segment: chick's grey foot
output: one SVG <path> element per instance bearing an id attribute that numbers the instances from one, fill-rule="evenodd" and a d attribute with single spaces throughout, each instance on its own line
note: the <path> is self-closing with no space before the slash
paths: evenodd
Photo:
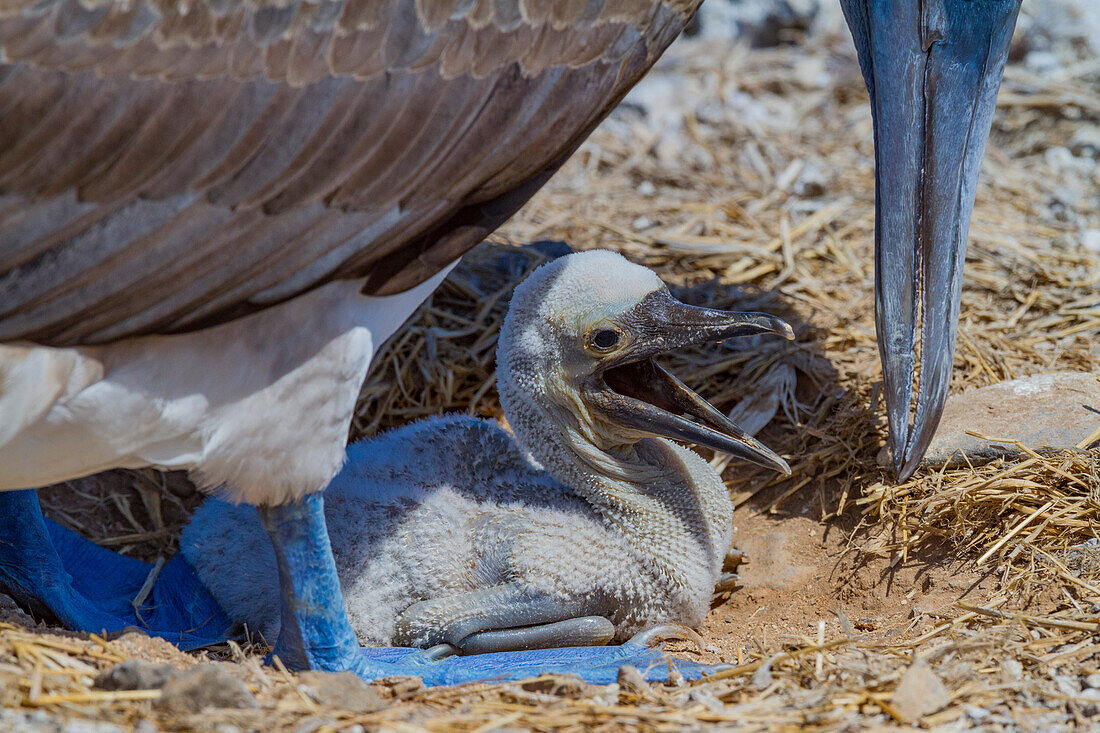
<path id="1" fill-rule="evenodd" d="M 463 654 L 478 654 L 563 647 L 605 646 L 614 638 L 614 624 L 602 616 L 588 616 L 532 626 L 478 632 L 467 636 L 456 645 L 457 651 Z"/>
<path id="2" fill-rule="evenodd" d="M 162 565 L 154 565 L 129 558 L 102 547 L 61 526 L 44 519 L 35 490 L 0 491 L 0 589 L 37 616 L 52 618 L 70 630 L 93 633 L 116 632 L 132 626 L 168 640 L 187 650 L 224 641 L 231 623 L 181 555 Z"/>
<path id="3" fill-rule="evenodd" d="M 462 656 L 443 658 L 428 666 L 411 659 L 410 674 L 420 675 L 427 684 L 449 684 L 488 679 L 517 679 L 551 673 L 576 675 L 593 684 L 614 682 L 622 665 L 636 666 L 651 680 L 666 680 L 673 667 L 686 677 L 697 677 L 710 670 L 707 666 L 669 657 L 653 646 L 671 638 L 687 639 L 702 645 L 697 633 L 683 627 L 667 625 L 647 629 L 621 646 L 604 646 L 614 635 L 614 627 L 608 619 L 598 616 L 581 616 L 580 604 L 535 593 L 517 584 L 512 583 L 414 604 L 402 614 L 397 627 L 397 638 L 404 643 L 421 645 L 438 644 L 432 650 L 453 649 Z"/>

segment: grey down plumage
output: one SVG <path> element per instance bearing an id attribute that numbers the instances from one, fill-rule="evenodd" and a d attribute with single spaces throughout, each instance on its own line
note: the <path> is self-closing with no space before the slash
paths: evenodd
<path id="1" fill-rule="evenodd" d="M 515 437 L 493 422 L 456 415 L 420 421 L 349 446 L 346 466 L 326 491 L 326 517 L 351 623 L 363 644 L 430 646 L 446 640 L 448 626 L 473 604 L 512 603 L 517 598 L 549 597 L 572 616 L 603 616 L 613 623 L 618 641 L 657 623 L 699 624 L 705 616 L 731 540 L 732 505 L 719 474 L 696 453 L 674 442 L 619 429 L 592 415 L 571 388 L 570 375 L 577 330 L 604 314 L 631 306 L 664 284 L 651 272 L 607 251 L 571 255 L 543 266 L 517 289 L 501 333 L 498 351 L 498 390 Z M 274 553 L 253 507 L 211 500 L 200 509 L 182 537 L 183 552 L 229 615 L 274 640 L 279 630 L 279 598 Z"/>

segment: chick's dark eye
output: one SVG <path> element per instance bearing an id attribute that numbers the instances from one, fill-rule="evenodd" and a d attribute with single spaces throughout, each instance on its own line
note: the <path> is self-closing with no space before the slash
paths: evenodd
<path id="1" fill-rule="evenodd" d="M 611 349 L 619 343 L 621 336 L 620 332 L 610 329 L 604 329 L 594 333 L 591 339 L 591 343 L 596 349 L 603 350 Z"/>

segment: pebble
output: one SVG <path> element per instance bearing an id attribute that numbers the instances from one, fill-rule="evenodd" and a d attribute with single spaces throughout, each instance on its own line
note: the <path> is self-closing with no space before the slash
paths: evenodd
<path id="1" fill-rule="evenodd" d="M 377 689 L 350 672 L 329 673 L 316 671 L 307 671 L 299 674 L 299 683 L 304 693 L 324 706 L 330 708 L 336 708 L 356 713 L 367 713 L 379 710 L 386 706 L 386 702 Z"/>
<path id="2" fill-rule="evenodd" d="M 159 709 L 176 714 L 198 713 L 208 708 L 253 708 L 258 707 L 255 698 L 242 681 L 228 673 L 218 665 L 205 664 L 183 672 L 175 676 L 162 688 L 164 694 L 155 704 Z"/>
<path id="3" fill-rule="evenodd" d="M 1100 252 L 1100 229 L 1093 228 L 1083 230 L 1081 237 L 1082 243 L 1085 249 L 1094 252 Z"/>
<path id="4" fill-rule="evenodd" d="M 1023 675 L 1023 668 L 1021 663 L 1013 659 L 1005 659 L 1001 665 L 1002 673 L 1007 680 L 1014 681 L 1022 680 Z"/>
<path id="5" fill-rule="evenodd" d="M 828 189 L 827 175 L 814 163 L 809 163 L 804 166 L 793 187 L 793 192 L 797 195 L 804 198 L 816 198 L 825 194 Z"/>
<path id="6" fill-rule="evenodd" d="M 1078 695 L 1080 691 L 1078 681 L 1075 675 L 1056 675 L 1053 680 L 1060 693 L 1068 697 L 1074 697 Z"/>
<path id="7" fill-rule="evenodd" d="M 643 231 L 652 227 L 654 222 L 647 217 L 643 215 L 636 218 L 632 223 L 632 228 L 636 231 Z"/>
<path id="8" fill-rule="evenodd" d="M 988 718 L 992 713 L 988 710 L 979 706 L 969 705 L 965 705 L 964 708 L 965 713 L 968 718 L 974 721 L 980 721 Z"/>
<path id="9" fill-rule="evenodd" d="M 617 678 L 617 682 L 621 692 L 641 697 L 649 697 L 651 690 L 650 686 L 645 680 L 641 672 L 635 667 L 631 665 L 624 665 L 619 668 Z"/>
<path id="10" fill-rule="evenodd" d="M 891 699 L 891 705 L 904 721 L 912 723 L 927 715 L 934 713 L 947 706 L 951 700 L 950 695 L 937 675 L 925 661 L 918 659 L 904 673 Z"/>
<path id="11" fill-rule="evenodd" d="M 162 688 L 178 671 L 169 664 L 160 664 L 138 659 L 132 659 L 117 664 L 101 673 L 96 678 L 93 684 L 95 688 L 109 691 L 122 690 L 146 690 Z"/>
<path id="12" fill-rule="evenodd" d="M 1094 673 L 1087 676 L 1085 680 L 1085 685 L 1090 688 L 1095 689 L 1100 689 L 1100 673 Z"/>
<path id="13" fill-rule="evenodd" d="M 988 441 L 966 434 L 970 430 L 993 438 L 1017 440 L 1036 451 L 1070 449 L 1100 426 L 1100 382 L 1095 375 L 1081 372 L 1060 372 L 1037 375 L 999 383 L 951 396 L 948 400 L 938 429 L 924 458 L 924 464 L 933 466 L 950 465 L 981 464 L 1001 457 L 1017 455 L 1020 451 L 1015 445 Z"/>
<path id="14" fill-rule="evenodd" d="M 647 180 L 640 183 L 637 188 L 637 193 L 642 196 L 651 197 L 656 194 L 656 188 L 652 182 Z"/>
<path id="15" fill-rule="evenodd" d="M 1073 155 L 1079 157 L 1096 158 L 1100 153 L 1100 126 L 1083 126 L 1075 132 L 1070 141 L 1069 148 Z"/>
<path id="16" fill-rule="evenodd" d="M 8 622 L 17 625 L 32 628 L 35 626 L 35 622 L 10 596 L 0 593 L 0 621 Z"/>

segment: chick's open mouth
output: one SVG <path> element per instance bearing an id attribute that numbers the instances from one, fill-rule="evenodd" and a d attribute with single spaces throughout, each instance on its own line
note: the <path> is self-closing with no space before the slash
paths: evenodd
<path id="1" fill-rule="evenodd" d="M 782 458 L 751 436 L 668 371 L 648 357 L 610 366 L 597 376 L 598 388 L 589 396 L 613 420 L 625 427 L 729 453 L 745 460 L 790 474 L 789 468 Z"/>

